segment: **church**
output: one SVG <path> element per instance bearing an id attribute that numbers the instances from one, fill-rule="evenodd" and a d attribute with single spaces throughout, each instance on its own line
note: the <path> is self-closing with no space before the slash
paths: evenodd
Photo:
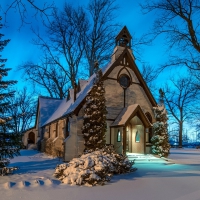
<path id="1" fill-rule="evenodd" d="M 128 30 L 125 26 L 115 38 L 116 44 L 109 63 L 101 69 L 102 71 L 105 90 L 106 107 L 107 111 L 106 120 L 107 125 L 106 138 L 106 144 L 112 144 L 118 153 L 139 153 L 144 154 L 151 153 L 151 138 L 153 134 L 152 128 L 152 124 L 156 121 L 154 116 L 153 109 L 157 104 L 153 96 L 143 78 L 135 62 L 135 58 L 131 49 L 131 40 L 132 38 Z M 81 155 L 84 149 L 84 140 L 82 131 L 84 111 L 83 107 L 88 93 L 93 86 L 96 75 L 95 73 L 87 80 L 79 80 L 76 88 L 69 90 L 69 96 L 62 100 L 40 96 L 38 100 L 37 115 L 35 127 L 25 132 L 23 137 L 23 141 L 26 146 L 29 144 L 37 145 L 38 149 L 54 156 L 59 156 L 63 157 L 64 161 L 68 161 L 75 157 Z"/>

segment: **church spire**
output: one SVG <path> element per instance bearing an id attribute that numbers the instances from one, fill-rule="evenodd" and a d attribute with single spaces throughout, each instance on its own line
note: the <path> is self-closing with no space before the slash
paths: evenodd
<path id="1" fill-rule="evenodd" d="M 126 26 L 123 27 L 123 28 L 116 37 L 115 39 L 116 43 L 116 46 L 121 46 L 131 48 L 131 40 L 132 38 Z"/>

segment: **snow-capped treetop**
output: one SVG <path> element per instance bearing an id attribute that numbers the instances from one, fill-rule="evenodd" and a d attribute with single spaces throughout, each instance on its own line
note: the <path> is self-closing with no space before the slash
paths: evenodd
<path id="1" fill-rule="evenodd" d="M 162 105 L 158 105 L 157 107 L 153 107 L 155 117 L 157 121 L 167 122 L 168 118 L 167 116 L 167 112 L 165 107 L 164 104 L 160 104 Z"/>

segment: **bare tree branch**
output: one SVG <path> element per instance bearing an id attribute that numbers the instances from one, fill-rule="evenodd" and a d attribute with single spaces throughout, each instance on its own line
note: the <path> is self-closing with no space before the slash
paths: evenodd
<path id="1" fill-rule="evenodd" d="M 179 128 L 179 146 L 182 147 L 183 123 L 192 118 L 192 111 L 195 107 L 195 102 L 199 95 L 199 89 L 195 88 L 191 77 L 185 77 L 187 78 L 182 77 L 177 79 L 178 80 L 172 79 L 170 85 L 166 85 L 162 90 L 164 94 L 164 101 L 169 114 L 173 120 L 173 121 L 177 123 Z"/>
<path id="2" fill-rule="evenodd" d="M 146 3 L 142 4 L 141 7 L 143 12 L 146 13 L 155 12 L 157 17 L 154 23 L 152 30 L 147 34 L 143 37 L 149 42 L 151 42 L 161 35 L 165 35 L 166 44 L 170 53 L 173 48 L 173 56 L 170 55 L 170 62 L 167 63 L 161 66 L 162 69 L 169 66 L 175 66 L 176 64 L 189 67 L 191 69 L 200 70 L 199 66 L 200 66 L 199 56 L 200 54 L 200 25 L 199 21 L 200 15 L 200 8 L 199 10 L 200 0 L 168 0 L 150 1 L 146 0 Z"/>
<path id="3" fill-rule="evenodd" d="M 114 39 L 116 35 L 116 32 L 119 27 L 119 24 L 114 22 L 115 17 L 116 19 L 115 13 L 118 8 L 116 5 L 116 0 L 90 0 L 87 9 L 90 15 L 90 28 L 88 32 L 86 33 L 84 43 L 85 41 L 85 52 L 86 56 L 89 66 L 89 73 L 90 77 L 93 74 L 95 61 L 98 60 L 99 64 L 101 65 L 105 64 L 105 62 L 109 61 L 111 56 L 111 53 L 114 47 Z"/>
<path id="4" fill-rule="evenodd" d="M 49 17 L 51 16 L 51 12 L 55 7 L 54 1 L 52 1 L 52 3 L 45 2 L 42 7 L 38 6 L 36 2 L 33 0 L 12 0 L 11 2 L 7 4 L 6 8 L 1 8 L 4 14 L 5 24 L 7 24 L 7 16 L 10 11 L 13 10 L 17 13 L 19 14 L 21 20 L 21 24 L 19 28 L 20 28 L 25 24 L 31 24 L 31 21 L 27 18 L 30 18 L 30 13 L 29 6 L 30 8 L 30 5 L 33 10 L 33 16 L 36 17 L 39 13 L 42 18 L 43 16 L 47 19 L 46 20 L 50 21 Z"/>
<path id="5" fill-rule="evenodd" d="M 9 115 L 12 117 L 12 121 L 14 125 L 14 132 L 17 133 L 21 133 L 26 130 L 32 126 L 35 120 L 36 114 L 35 116 L 36 110 L 36 99 L 34 99 L 34 93 L 28 93 L 28 91 L 26 87 L 25 87 L 21 90 L 17 90 L 15 94 L 16 95 L 12 97 L 9 102 L 12 107 L 9 111 Z"/>

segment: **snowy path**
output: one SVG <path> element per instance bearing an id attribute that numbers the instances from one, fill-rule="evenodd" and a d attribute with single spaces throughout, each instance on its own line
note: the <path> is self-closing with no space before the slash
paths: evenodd
<path id="1" fill-rule="evenodd" d="M 199 160 L 200 150 L 190 149 L 172 149 L 171 154 L 169 158 L 170 162 L 166 162 L 165 160 L 155 158 L 150 156 L 146 159 L 141 157 L 136 160 L 134 167 L 138 168 L 138 170 L 130 174 L 119 175 L 112 178 L 111 182 L 104 186 L 98 186 L 90 188 L 86 187 L 72 186 L 62 184 L 52 176 L 56 164 L 60 163 L 58 159 L 52 158 L 32 150 L 28 151 L 22 151 L 22 156 L 13 159 L 11 165 L 20 167 L 20 169 L 10 176 L 0 177 L 0 200 L 39 200 L 43 199 L 48 200 L 85 200 L 91 199 L 100 200 L 104 199 L 115 200 L 131 199 L 136 200 L 200 200 L 200 162 Z M 183 164 L 178 164 L 176 163 L 185 163 Z"/>

